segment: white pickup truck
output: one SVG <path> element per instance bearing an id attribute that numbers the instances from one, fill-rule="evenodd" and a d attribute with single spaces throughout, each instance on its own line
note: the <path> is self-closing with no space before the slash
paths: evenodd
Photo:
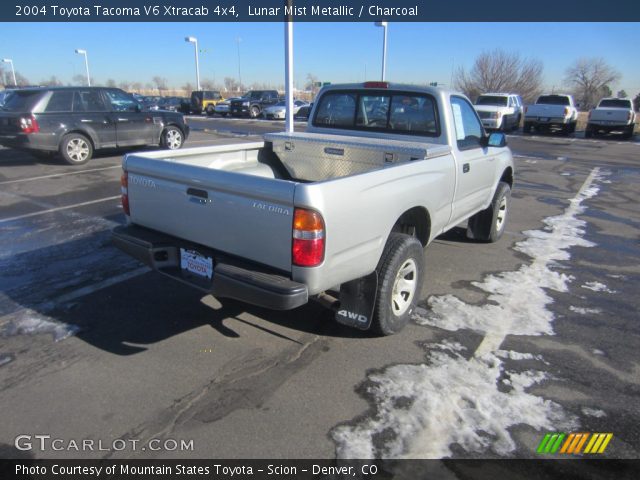
<path id="1" fill-rule="evenodd" d="M 615 131 L 622 132 L 623 136 L 628 139 L 632 138 L 635 126 L 636 115 L 635 114 L 632 101 L 630 99 L 614 98 L 604 98 L 599 102 L 598 106 L 589 113 L 588 122 L 585 131 L 585 137 L 589 138 L 600 133 L 610 133 Z"/>
<path id="2" fill-rule="evenodd" d="M 197 148 L 175 151 L 130 153 L 123 158 L 122 204 L 129 223 L 113 230 L 113 241 L 118 247 L 163 274 L 220 297 L 229 297 L 271 309 L 293 309 L 315 299 L 332 307 L 338 322 L 362 329 L 372 328 L 380 334 L 393 334 L 407 323 L 421 292 L 424 276 L 423 249 L 437 236 L 468 219 L 468 236 L 483 242 L 497 241 L 504 232 L 514 174 L 512 155 L 501 132 L 487 136 L 471 102 L 463 95 L 436 88 L 370 82 L 362 84 L 331 85 L 321 90 L 314 105 L 306 132 L 267 134 L 262 142 Z"/>
<path id="3" fill-rule="evenodd" d="M 547 94 L 539 96 L 535 104 L 525 107 L 525 117 L 523 127 L 523 133 L 530 133 L 532 128 L 538 131 L 549 131 L 553 128 L 559 128 L 562 133 L 566 135 L 575 132 L 577 123 L 578 113 L 572 96 L 563 94 Z"/>

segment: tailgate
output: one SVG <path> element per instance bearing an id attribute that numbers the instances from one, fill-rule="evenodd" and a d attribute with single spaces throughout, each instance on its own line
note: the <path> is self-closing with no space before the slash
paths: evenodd
<path id="1" fill-rule="evenodd" d="M 615 109 L 597 109 L 593 111 L 591 117 L 591 121 L 600 121 L 609 122 L 613 124 L 626 124 L 629 120 L 629 110 L 621 109 Z"/>
<path id="2" fill-rule="evenodd" d="M 21 132 L 20 124 L 19 120 L 21 116 L 19 113 L 5 112 L 0 111 L 0 136 L 7 136 L 12 138 Z"/>
<path id="3" fill-rule="evenodd" d="M 128 173 L 128 192 L 132 222 L 143 226 L 223 252 L 276 268 L 287 272 L 291 271 L 291 259 L 293 200 L 296 183 L 287 181 L 159 160 L 128 154 L 122 164 Z"/>

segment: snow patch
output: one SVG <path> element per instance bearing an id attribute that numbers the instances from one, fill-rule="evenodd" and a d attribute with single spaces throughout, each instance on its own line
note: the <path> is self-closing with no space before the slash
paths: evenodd
<path id="1" fill-rule="evenodd" d="M 602 310 L 597 308 L 584 308 L 580 307 L 570 306 L 569 309 L 571 311 L 582 315 L 593 314 L 597 314 L 602 313 Z"/>
<path id="2" fill-rule="evenodd" d="M 583 415 L 599 418 L 606 417 L 606 413 L 602 410 L 593 408 L 586 407 L 581 408 Z"/>
<path id="3" fill-rule="evenodd" d="M 582 288 L 588 289 L 596 292 L 615 293 L 617 292 L 615 290 L 611 290 L 604 284 L 600 282 L 594 281 L 591 282 L 588 282 L 583 285 L 582 284 Z"/>
<path id="4" fill-rule="evenodd" d="M 524 353 L 512 351 L 498 350 L 495 353 L 496 356 L 501 358 L 515 360 L 535 360 L 544 361 L 542 355 L 534 355 L 530 353 Z"/>
<path id="5" fill-rule="evenodd" d="M 593 354 L 598 355 L 604 356 L 605 354 L 604 352 L 598 349 L 594 349 L 592 352 Z"/>
<path id="6" fill-rule="evenodd" d="M 332 435 L 337 445 L 337 458 L 444 458 L 452 455 L 451 445 L 457 444 L 467 451 L 481 453 L 489 449 L 500 455 L 509 455 L 516 447 L 508 429 L 521 423 L 544 430 L 571 429 L 577 426 L 576 418 L 566 415 L 559 404 L 528 393 L 525 389 L 544 380 L 546 376 L 543 372 L 529 371 L 518 373 L 505 370 L 501 361 L 496 355 L 490 354 L 468 360 L 459 354 L 433 351 L 428 354 L 426 364 L 393 366 L 368 377 L 371 384 L 367 390 L 376 406 L 376 415 L 353 426 L 341 426 L 333 430 Z M 384 435 L 386 440 L 383 444 L 376 440 Z"/>
<path id="7" fill-rule="evenodd" d="M 59 322 L 52 321 L 30 310 L 27 310 L 20 313 L 8 323 L 4 325 L 0 331 L 0 336 L 5 337 L 20 335 L 51 334 L 56 342 L 63 340 L 76 334 L 81 329 L 77 326 Z"/>

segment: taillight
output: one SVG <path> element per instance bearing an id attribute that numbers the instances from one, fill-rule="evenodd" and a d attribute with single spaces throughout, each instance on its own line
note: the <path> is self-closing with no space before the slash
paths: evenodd
<path id="1" fill-rule="evenodd" d="M 293 229 L 292 262 L 295 266 L 312 267 L 321 264 L 324 258 L 325 242 L 325 237 L 324 222 L 321 215 L 317 212 L 311 210 L 296 208 L 294 212 Z"/>
<path id="2" fill-rule="evenodd" d="M 631 121 L 633 114 L 631 111 L 629 112 L 628 113 L 627 120 L 628 122 Z"/>
<path id="3" fill-rule="evenodd" d="M 33 115 L 28 116 L 30 117 L 20 117 L 20 127 L 23 133 L 29 134 L 30 133 L 36 133 L 40 131 L 38 123 Z"/>
<path id="4" fill-rule="evenodd" d="M 566 107 L 564 109 L 564 116 L 567 116 L 569 113 L 569 109 L 570 108 Z"/>
<path id="5" fill-rule="evenodd" d="M 121 176 L 121 198 L 122 206 L 124 213 L 128 216 L 130 216 L 130 209 L 128 195 L 128 172 L 124 171 Z"/>
<path id="6" fill-rule="evenodd" d="M 524 113 L 526 114 L 528 110 L 528 106 L 525 106 L 524 109 Z"/>

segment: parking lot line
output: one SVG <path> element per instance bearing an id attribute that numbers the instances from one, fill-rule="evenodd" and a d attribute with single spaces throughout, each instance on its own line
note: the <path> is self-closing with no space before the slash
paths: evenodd
<path id="1" fill-rule="evenodd" d="M 115 166 L 105 167 L 99 168 L 82 170 L 78 171 L 69 172 L 54 174 L 40 176 L 21 179 L 12 180 L 4 181 L 0 182 L 0 185 L 18 183 L 38 180 L 52 178 L 67 176 L 72 175 L 76 175 L 86 173 L 108 170 L 118 168 L 122 168 L 120 164 Z"/>
<path id="2" fill-rule="evenodd" d="M 45 210 L 22 215 L 7 218 L 3 219 L 0 219 L 0 224 L 7 223 L 12 221 L 19 220 L 32 217 L 64 210 L 71 209 L 84 206 L 98 203 L 113 200 L 119 199 L 122 197 L 118 194 L 117 196 L 109 197 L 75 204 L 66 206 L 53 208 Z"/>

